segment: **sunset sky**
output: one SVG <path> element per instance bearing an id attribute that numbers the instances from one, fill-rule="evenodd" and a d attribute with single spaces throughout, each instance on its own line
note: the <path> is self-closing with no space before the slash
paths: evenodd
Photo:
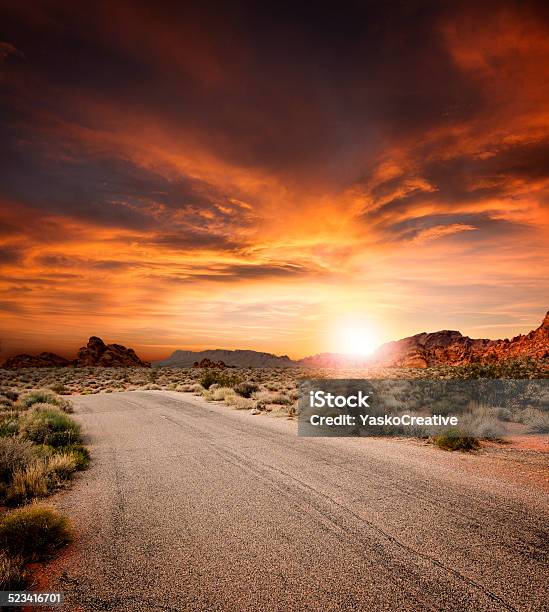
<path id="1" fill-rule="evenodd" d="M 69 356 L 92 335 L 134 347 L 145 359 L 163 358 L 176 348 L 249 348 L 297 357 L 342 349 L 339 339 L 343 327 L 366 325 L 380 342 L 424 331 L 454 328 L 474 337 L 510 337 L 538 326 L 549 304 L 549 7 L 528 2 L 342 2 L 321 4 L 301 2 L 92 2 L 0 2 L 0 289 L 2 359 L 16 352 L 50 350 Z"/>

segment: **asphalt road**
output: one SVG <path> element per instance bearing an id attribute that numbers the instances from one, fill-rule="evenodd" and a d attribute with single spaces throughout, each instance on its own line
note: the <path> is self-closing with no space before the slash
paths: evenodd
<path id="1" fill-rule="evenodd" d="M 74 545 L 48 569 L 49 587 L 64 591 L 67 611 L 104 610 L 145 611 L 170 610 L 284 611 L 305 610 L 460 610 L 547 610 L 549 601 L 547 457 L 534 453 L 498 452 L 473 455 L 446 452 L 414 442 L 365 439 L 304 439 L 296 437 L 295 424 L 281 418 L 254 416 L 178 393 L 153 391 L 97 395 L 75 398 L 76 418 L 82 423 L 93 452 L 93 466 L 54 502 L 72 519 L 77 535 Z"/>

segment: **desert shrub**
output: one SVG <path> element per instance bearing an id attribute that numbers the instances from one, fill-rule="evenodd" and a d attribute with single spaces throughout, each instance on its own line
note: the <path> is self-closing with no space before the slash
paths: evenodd
<path id="1" fill-rule="evenodd" d="M 243 397 L 236 394 L 231 395 L 233 396 L 228 396 L 225 401 L 228 405 L 233 407 L 238 410 L 242 410 L 251 409 L 255 407 L 255 403 L 253 399 Z"/>
<path id="2" fill-rule="evenodd" d="M 472 411 L 464 413 L 460 418 L 459 423 L 460 429 L 462 433 L 470 437 L 475 437 L 485 439 L 499 439 L 505 432 L 505 428 L 502 422 L 498 419 L 500 409 L 481 406 Z"/>
<path id="3" fill-rule="evenodd" d="M 10 389 L 4 389 L 0 390 L 0 396 L 4 397 L 12 402 L 14 402 L 18 400 L 19 394 L 17 391 Z"/>
<path id="4" fill-rule="evenodd" d="M 70 541 L 71 537 L 68 519 L 62 516 L 52 509 L 35 505 L 11 511 L 4 516 L 0 522 L 0 548 L 12 555 L 20 556 L 26 560 L 33 561 L 47 558 L 57 549 Z"/>
<path id="5" fill-rule="evenodd" d="M 49 387 L 50 390 L 57 394 L 61 395 L 66 394 L 68 393 L 67 389 L 63 383 L 57 382 L 52 384 Z"/>
<path id="6" fill-rule="evenodd" d="M 12 410 L 14 405 L 14 402 L 8 398 L 2 395 L 0 395 L 0 411 Z"/>
<path id="7" fill-rule="evenodd" d="M 432 437 L 431 440 L 435 445 L 444 450 L 449 450 L 453 451 L 458 450 L 467 451 L 476 450 L 479 446 L 479 441 L 474 437 L 465 435 L 458 430 L 450 430 L 442 434 Z"/>
<path id="8" fill-rule="evenodd" d="M 23 590 L 26 583 L 25 574 L 23 564 L 21 557 L 8 555 L 6 551 L 0 550 L 0 591 L 17 590 Z"/>
<path id="9" fill-rule="evenodd" d="M 84 470 L 88 468 L 90 461 L 90 455 L 88 449 L 84 445 L 80 444 L 71 444 L 62 448 L 62 452 L 68 454 L 72 457 L 75 462 L 77 470 Z"/>
<path id="10" fill-rule="evenodd" d="M 201 390 L 201 385 L 197 384 L 177 384 L 175 388 L 175 391 L 180 392 L 192 392 L 194 391 Z"/>
<path id="11" fill-rule="evenodd" d="M 527 358 L 510 360 L 491 364 L 474 363 L 462 366 L 454 366 L 451 371 L 451 377 L 470 379 L 486 378 L 527 379 L 548 378 L 548 372 L 544 369 L 542 365 L 535 360 Z"/>
<path id="12" fill-rule="evenodd" d="M 50 389 L 38 389 L 28 393 L 19 398 L 18 403 L 22 408 L 27 409 L 31 408 L 34 404 L 49 404 L 57 407 L 65 412 L 72 412 L 72 404 L 67 400 L 60 397 Z"/>
<path id="13" fill-rule="evenodd" d="M 267 391 L 262 391 L 254 394 L 254 398 L 264 405 L 267 404 L 273 404 L 286 405 L 293 404 L 293 400 L 289 397 L 281 393 L 274 393 Z"/>
<path id="14" fill-rule="evenodd" d="M 199 382 L 205 389 L 209 389 L 213 384 L 217 384 L 222 387 L 233 387 L 240 382 L 237 376 L 220 370 L 207 370 L 200 378 Z"/>
<path id="15" fill-rule="evenodd" d="M 36 460 L 22 469 L 13 472 L 11 484 L 7 487 L 5 497 L 7 503 L 15 505 L 18 505 L 36 498 L 46 496 L 50 490 L 51 481 L 46 462 L 40 460 Z"/>
<path id="16" fill-rule="evenodd" d="M 549 413 L 540 410 L 530 409 L 527 414 L 523 418 L 523 422 L 527 427 L 528 433 L 535 434 L 545 434 L 549 433 Z"/>
<path id="17" fill-rule="evenodd" d="M 257 384 L 245 381 L 235 385 L 234 390 L 237 394 L 245 398 L 250 398 L 254 392 L 258 391 L 259 388 Z"/>
<path id="18" fill-rule="evenodd" d="M 226 400 L 227 396 L 234 396 L 235 394 L 234 390 L 229 387 L 218 387 L 212 390 L 213 386 L 210 389 L 211 400 L 212 399 L 215 401 L 221 401 Z"/>
<path id="19" fill-rule="evenodd" d="M 0 482 L 6 484 L 10 483 L 15 472 L 25 469 L 35 458 L 33 450 L 33 446 L 31 442 L 21 440 L 11 437 L 0 438 Z"/>
<path id="20" fill-rule="evenodd" d="M 19 433 L 22 438 L 30 440 L 37 444 L 47 444 L 54 447 L 58 447 L 81 442 L 81 433 L 80 426 L 72 419 L 61 411 L 53 407 L 43 408 L 40 405 L 40 409 L 35 409 L 21 416 L 19 420 Z"/>
<path id="21" fill-rule="evenodd" d="M 11 436 L 15 435 L 18 431 L 19 423 L 19 413 L 15 411 L 10 412 L 6 412 L 0 413 L 0 437 Z"/>
<path id="22" fill-rule="evenodd" d="M 72 453 L 63 452 L 54 455 L 49 458 L 47 464 L 47 470 L 48 474 L 55 482 L 59 483 L 60 481 L 69 479 L 76 470 L 77 468 L 77 462 Z"/>

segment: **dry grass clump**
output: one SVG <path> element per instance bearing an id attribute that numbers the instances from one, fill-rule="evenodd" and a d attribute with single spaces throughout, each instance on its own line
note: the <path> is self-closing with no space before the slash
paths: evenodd
<path id="1" fill-rule="evenodd" d="M 237 394 L 245 398 L 250 398 L 254 392 L 259 391 L 259 386 L 252 382 L 245 381 L 235 385 L 234 390 Z"/>
<path id="2" fill-rule="evenodd" d="M 441 435 L 433 436 L 430 441 L 440 448 L 444 450 L 454 451 L 458 450 L 463 451 L 471 451 L 479 448 L 479 442 L 477 438 L 464 434 L 458 430 L 451 430 Z"/>
<path id="3" fill-rule="evenodd" d="M 527 427 L 528 433 L 535 434 L 549 434 L 549 413 L 534 409 L 528 409 L 524 411 L 523 410 L 522 421 Z"/>
<path id="4" fill-rule="evenodd" d="M 5 499 L 6 503 L 13 504 L 21 504 L 36 498 L 45 497 L 50 491 L 50 474 L 48 470 L 48 465 L 46 460 L 34 460 L 22 469 L 15 471 L 12 476 L 10 485 L 6 490 Z"/>
<path id="5" fill-rule="evenodd" d="M 38 389 L 25 394 L 18 399 L 18 406 L 24 409 L 28 409 L 37 404 L 55 406 L 65 412 L 72 412 L 72 406 L 69 401 L 59 396 L 49 389 Z"/>
<path id="6" fill-rule="evenodd" d="M 13 559 L 22 558 L 26 561 L 35 561 L 47 558 L 57 549 L 70 541 L 71 537 L 69 522 L 67 518 L 62 516 L 55 510 L 37 505 L 30 506 L 11 511 L 3 516 L 0 522 L 0 549 L 4 550 Z"/>
<path id="7" fill-rule="evenodd" d="M 269 404 L 288 405 L 293 403 L 293 399 L 289 397 L 282 393 L 277 392 L 265 391 L 255 392 L 253 397 L 261 404 L 264 405 Z"/>
<path id="8" fill-rule="evenodd" d="M 19 435 L 24 439 L 30 440 L 36 444 L 45 444 L 54 447 L 60 447 L 81 442 L 81 429 L 78 423 L 77 423 L 62 411 L 47 404 L 35 404 L 33 409 L 22 415 L 19 419 Z"/>
<path id="9" fill-rule="evenodd" d="M 225 402 L 230 406 L 238 410 L 247 410 L 252 409 L 256 407 L 256 402 L 252 399 L 234 394 L 225 398 Z"/>
<path id="10" fill-rule="evenodd" d="M 26 578 L 24 568 L 24 562 L 20 556 L 12 556 L 7 553 L 8 552 L 0 549 L 0 591 L 10 591 L 23 590 L 26 583 Z"/>
<path id="11" fill-rule="evenodd" d="M 228 397 L 232 397 L 236 395 L 234 389 L 230 387 L 217 387 L 210 392 L 212 400 L 217 401 L 227 401 Z"/>

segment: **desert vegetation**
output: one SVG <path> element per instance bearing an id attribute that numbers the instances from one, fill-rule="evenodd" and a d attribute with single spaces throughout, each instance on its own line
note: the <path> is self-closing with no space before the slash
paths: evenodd
<path id="1" fill-rule="evenodd" d="M 50 554 L 69 539 L 70 534 L 67 520 L 52 509 L 41 506 L 37 502 L 65 485 L 75 471 L 85 469 L 89 461 L 89 454 L 82 442 L 80 427 L 70 416 L 72 406 L 70 401 L 47 388 L 38 388 L 26 391 L 13 382 L 7 387 L 0 388 L 0 551 L 0 586 L 3 590 L 20 588 L 25 582 L 25 564 L 29 561 L 39 560 Z"/>
<path id="2" fill-rule="evenodd" d="M 441 366 L 426 368 L 379 368 L 339 369 L 304 367 L 270 368 L 200 368 L 84 367 L 30 368 L 15 370 L 0 370 L 0 386 L 6 390 L 0 398 L 4 416 L 0 423 L 0 433 L 24 439 L 52 454 L 50 461 L 62 462 L 64 454 L 59 448 L 69 449 L 69 457 L 78 458 L 78 466 L 85 464 L 86 459 L 78 441 L 78 432 L 58 422 L 61 431 L 47 431 L 46 422 L 52 425 L 62 417 L 47 411 L 45 403 L 66 414 L 68 396 L 141 390 L 167 390 L 193 393 L 213 402 L 222 402 L 235 409 L 248 410 L 255 414 L 269 414 L 291 418 L 297 414 L 298 408 L 299 385 L 303 379 L 346 379 L 369 378 L 392 379 L 455 379 L 462 380 L 484 378 L 536 379 L 549 377 L 548 369 L 535 360 L 522 359 L 494 364 L 474 364 L 462 366 Z M 485 423 L 506 420 L 521 424 L 525 433 L 549 433 L 549 414 L 533 409 L 523 410 L 518 409 L 508 414 L 494 414 L 492 419 L 483 414 Z M 500 433 L 495 426 L 486 428 L 486 437 L 497 438 Z M 32 410 L 33 416 L 20 415 L 19 411 Z M 19 394 L 16 402 L 12 394 Z"/>

